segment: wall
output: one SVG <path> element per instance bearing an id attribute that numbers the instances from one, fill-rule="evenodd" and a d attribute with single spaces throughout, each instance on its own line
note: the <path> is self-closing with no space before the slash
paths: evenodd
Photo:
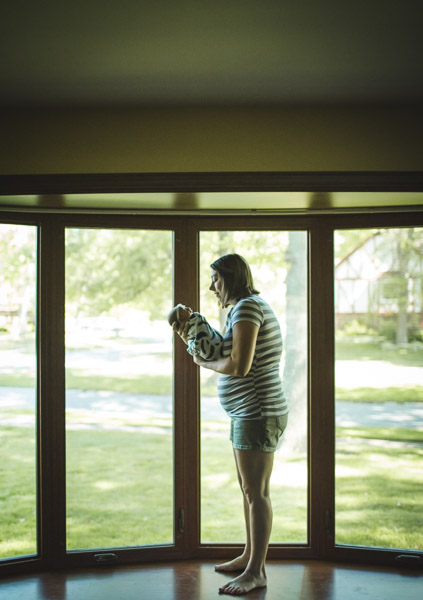
<path id="1" fill-rule="evenodd" d="M 326 107 L 214 108 L 91 108 L 14 111 L 3 112 L 0 116 L 0 174 L 152 172 L 214 171 L 402 171 L 423 170 L 421 142 L 423 130 L 423 107 Z"/>

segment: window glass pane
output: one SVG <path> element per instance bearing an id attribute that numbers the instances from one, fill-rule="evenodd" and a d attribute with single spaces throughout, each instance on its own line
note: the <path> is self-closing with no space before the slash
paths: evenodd
<path id="1" fill-rule="evenodd" d="M 345 230 L 335 232 L 336 395 L 336 543 L 341 544 L 390 548 L 423 549 L 423 333 L 423 228 L 405 229 Z"/>
<path id="2" fill-rule="evenodd" d="M 251 267 L 255 284 L 262 298 L 270 304 L 276 315 L 281 327 L 284 343 L 280 372 L 290 409 L 289 423 L 276 454 L 271 482 L 271 496 L 274 514 L 271 544 L 307 543 L 307 353 L 307 232 L 286 232 L 216 231 L 201 233 L 200 241 L 201 311 L 214 327 L 222 331 L 227 312 L 219 310 L 214 295 L 208 289 L 210 285 L 210 264 L 219 256 L 234 252 L 245 256 Z M 232 446 L 229 440 L 230 420 L 220 405 L 217 395 L 217 373 L 201 368 L 201 542 L 236 543 L 245 541 L 242 495 L 238 484 Z"/>
<path id="3" fill-rule="evenodd" d="M 36 446 L 36 354 L 35 335 L 36 305 L 36 227 L 30 226 L 0 224 L 0 559 L 37 553 Z"/>
<path id="4" fill-rule="evenodd" d="M 66 424 L 67 456 L 67 549 L 87 548 L 141 546 L 173 543 L 173 475 L 172 332 L 162 314 L 167 314 L 172 301 L 172 232 L 166 231 L 68 229 L 66 233 Z"/>

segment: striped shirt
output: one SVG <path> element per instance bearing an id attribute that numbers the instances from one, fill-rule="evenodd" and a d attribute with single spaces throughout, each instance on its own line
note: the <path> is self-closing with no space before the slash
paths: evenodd
<path id="1" fill-rule="evenodd" d="M 248 297 L 240 299 L 227 316 L 223 346 L 223 357 L 229 356 L 232 350 L 233 334 L 233 327 L 237 322 L 248 321 L 256 324 L 259 328 L 255 351 L 251 368 L 248 374 L 244 377 L 240 377 L 222 374 L 219 378 L 218 391 L 221 405 L 230 417 L 251 420 L 274 416 L 281 416 L 288 413 L 288 407 L 283 392 L 279 372 L 282 349 L 282 338 L 279 324 L 270 306 L 256 294 Z"/>

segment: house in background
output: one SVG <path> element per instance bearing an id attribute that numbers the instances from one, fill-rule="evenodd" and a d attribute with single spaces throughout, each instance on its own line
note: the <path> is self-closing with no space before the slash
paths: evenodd
<path id="1" fill-rule="evenodd" d="M 423 313 L 422 305 L 423 295 L 423 230 L 392 230 L 387 231 L 381 230 L 371 233 L 368 238 L 335 265 L 335 310 L 337 327 L 341 329 L 353 321 L 374 330 L 389 340 L 398 343 L 406 343 L 411 340 L 421 338 Z M 421 243 L 416 243 L 416 237 L 421 237 Z"/>

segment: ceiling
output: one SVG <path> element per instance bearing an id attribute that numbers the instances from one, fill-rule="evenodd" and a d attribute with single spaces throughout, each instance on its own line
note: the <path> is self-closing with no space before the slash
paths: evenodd
<path id="1" fill-rule="evenodd" d="M 239 105 L 361 103 L 406 103 L 423 101 L 421 22 L 418 15 L 420 0 L 357 0 L 350 2 L 339 0 L 123 0 L 14 0 L 2 4 L 2 25 L 0 61 L 1 104 L 5 106 L 148 105 Z"/>

